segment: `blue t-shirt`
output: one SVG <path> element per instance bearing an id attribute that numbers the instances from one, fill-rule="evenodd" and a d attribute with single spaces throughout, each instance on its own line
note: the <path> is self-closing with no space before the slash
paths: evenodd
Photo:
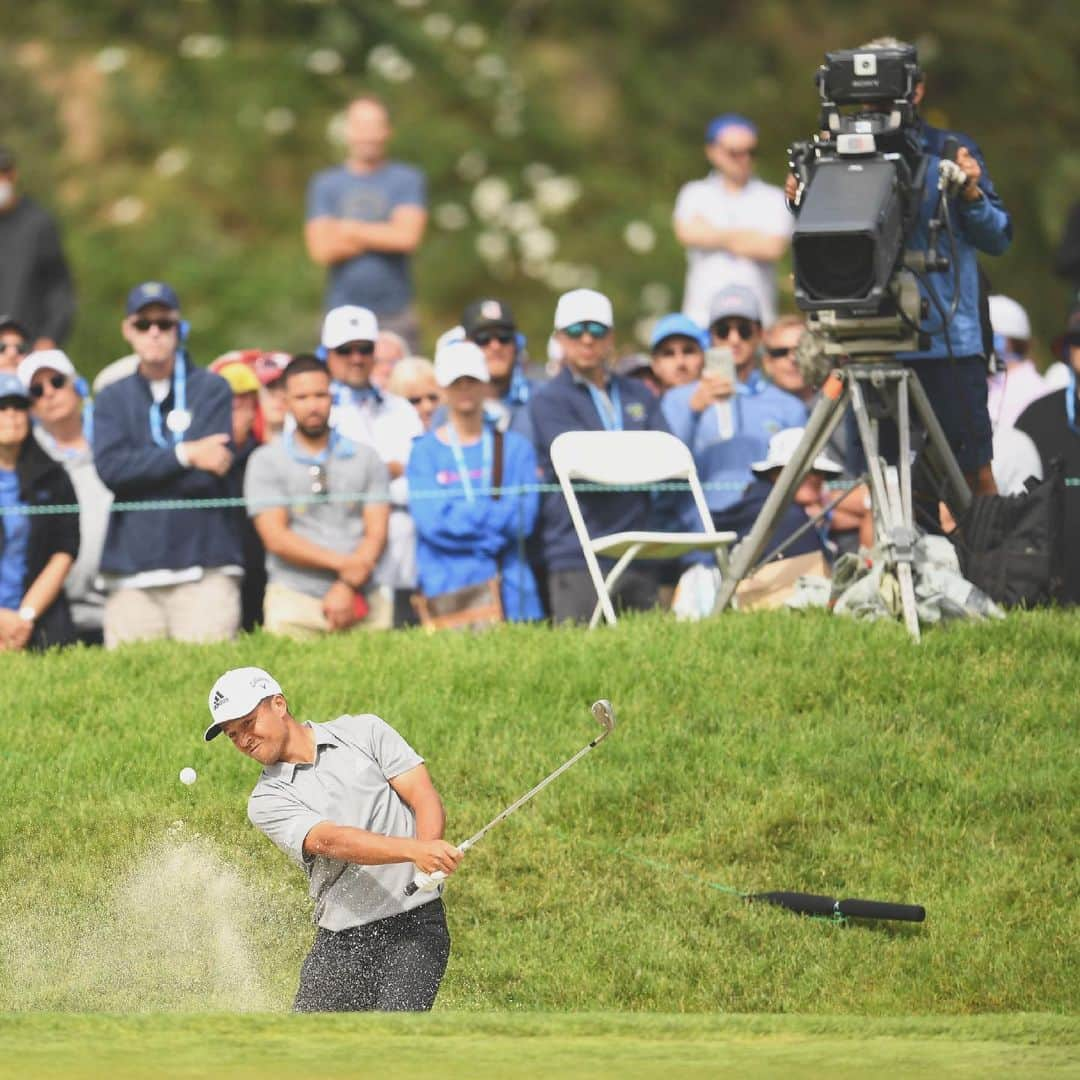
<path id="1" fill-rule="evenodd" d="M 374 223 L 388 222 L 394 210 L 402 206 L 426 207 L 426 182 L 424 174 L 413 166 L 391 161 L 373 173 L 358 175 L 342 165 L 321 171 L 310 180 L 307 195 L 307 220 L 326 217 Z M 325 300 L 326 310 L 346 304 L 365 306 L 380 315 L 393 315 L 405 309 L 412 302 L 413 292 L 408 255 L 401 253 L 367 252 L 331 266 Z"/>
<path id="2" fill-rule="evenodd" d="M 5 514 L 2 518 L 4 537 L 4 544 L 0 562 L 0 608 L 17 610 L 21 604 L 26 571 L 27 548 L 30 530 L 29 516 L 17 514 Z M 0 469 L 0 506 L 4 508 L 23 505 L 19 497 L 19 480 L 15 471 Z"/>

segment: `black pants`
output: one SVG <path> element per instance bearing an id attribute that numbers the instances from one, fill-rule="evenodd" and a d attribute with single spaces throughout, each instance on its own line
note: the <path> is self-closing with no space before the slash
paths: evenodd
<path id="1" fill-rule="evenodd" d="M 574 570 L 552 570 L 548 575 L 549 609 L 552 620 L 557 623 L 568 622 L 588 623 L 592 615 L 597 601 L 597 593 L 587 569 Z M 613 605 L 617 611 L 652 609 L 657 603 L 657 578 L 652 570 L 632 565 L 621 576 L 612 594 Z"/>
<path id="2" fill-rule="evenodd" d="M 448 964 L 450 941 L 442 900 L 436 899 L 408 912 L 337 933 L 320 928 L 301 969 L 299 986 L 293 1007 L 298 1012 L 395 1011 L 430 1011 Z"/>

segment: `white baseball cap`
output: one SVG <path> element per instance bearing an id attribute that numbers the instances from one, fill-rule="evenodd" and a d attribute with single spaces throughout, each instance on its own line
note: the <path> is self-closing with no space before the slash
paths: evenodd
<path id="1" fill-rule="evenodd" d="M 561 330 L 580 322 L 592 321 L 600 323 L 609 328 L 614 326 L 613 308 L 610 299 L 599 291 L 581 288 L 565 293 L 558 300 L 555 312 L 554 323 L 555 330 Z"/>
<path id="2" fill-rule="evenodd" d="M 46 349 L 32 352 L 25 357 L 19 364 L 17 372 L 19 378 L 28 389 L 35 374 L 41 369 L 52 369 L 73 379 L 76 377 L 76 371 L 71 361 L 63 351 L 58 349 Z"/>
<path id="3" fill-rule="evenodd" d="M 1007 296 L 998 294 L 989 296 L 989 315 L 993 332 L 1007 338 L 1029 341 L 1032 335 L 1030 322 L 1027 312 L 1018 302 Z"/>
<path id="4" fill-rule="evenodd" d="M 783 429 L 772 436 L 768 445 L 767 457 L 763 460 L 752 463 L 751 468 L 754 473 L 764 473 L 786 466 L 794 455 L 805 433 L 805 429 L 801 427 Z M 814 460 L 810 469 L 817 472 L 838 475 L 843 472 L 843 467 L 823 451 Z"/>
<path id="5" fill-rule="evenodd" d="M 371 310 L 358 306 L 346 305 L 332 309 L 326 314 L 323 324 L 320 344 L 327 349 L 334 349 L 349 342 L 358 341 L 375 341 L 378 334 L 377 318 Z"/>
<path id="6" fill-rule="evenodd" d="M 483 351 L 474 343 L 466 341 L 456 341 L 442 346 L 436 353 L 434 363 L 436 381 L 440 387 L 447 388 L 459 378 L 470 377 L 485 383 L 489 382 L 490 378 Z"/>
<path id="7" fill-rule="evenodd" d="M 219 734 L 222 725 L 251 713 L 262 700 L 283 692 L 277 681 L 263 669 L 254 666 L 228 670 L 218 678 L 209 694 L 208 703 L 213 721 L 204 734 L 205 741 L 211 741 Z"/>

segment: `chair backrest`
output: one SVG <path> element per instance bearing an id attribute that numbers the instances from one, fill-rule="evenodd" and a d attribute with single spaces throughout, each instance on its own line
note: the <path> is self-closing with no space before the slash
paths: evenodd
<path id="1" fill-rule="evenodd" d="M 599 484 L 650 484 L 668 481 L 687 481 L 702 522 L 703 531 L 710 533 L 715 531 L 697 475 L 692 455 L 688 447 L 674 435 L 660 431 L 573 431 L 561 433 L 552 443 L 550 453 L 552 464 L 573 513 L 576 505 L 572 484 L 575 480 Z"/>

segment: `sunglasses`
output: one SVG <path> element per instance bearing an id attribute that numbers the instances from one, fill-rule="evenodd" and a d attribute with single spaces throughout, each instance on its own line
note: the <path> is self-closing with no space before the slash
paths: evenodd
<path id="1" fill-rule="evenodd" d="M 15 410 L 26 412 L 29 408 L 29 401 L 23 398 L 11 396 L 13 397 L 0 398 L 0 411 Z"/>
<path id="2" fill-rule="evenodd" d="M 373 342 L 356 342 L 342 345 L 331 350 L 340 356 L 346 356 L 354 354 L 362 356 L 370 356 L 374 354 L 375 347 Z"/>
<path id="3" fill-rule="evenodd" d="M 571 338 L 578 339 L 587 334 L 595 338 L 605 338 L 610 332 L 610 328 L 602 323 L 593 321 L 585 321 L 572 324 L 564 328 L 562 332 Z"/>
<path id="4" fill-rule="evenodd" d="M 28 354 L 30 350 L 29 342 L 21 341 L 19 342 L 0 342 L 0 351 L 14 351 L 22 355 Z"/>
<path id="5" fill-rule="evenodd" d="M 329 494 L 328 485 L 328 479 L 326 467 L 322 465 L 313 465 L 309 467 L 309 474 L 311 481 L 311 493 L 315 495 L 325 495 Z"/>
<path id="6" fill-rule="evenodd" d="M 751 320 L 744 318 L 721 318 L 712 324 L 711 330 L 716 337 L 722 340 L 728 338 L 733 328 L 742 340 L 747 341 L 752 337 L 755 331 L 755 325 Z"/>
<path id="7" fill-rule="evenodd" d="M 35 400 L 43 397 L 46 383 L 52 386 L 53 389 L 57 390 L 61 389 L 66 385 L 68 380 L 67 376 L 61 373 L 55 373 L 38 383 L 36 383 L 29 388 L 29 395 Z"/>
<path id="8" fill-rule="evenodd" d="M 766 347 L 766 353 L 770 358 L 777 359 L 787 356 L 794 355 L 797 350 L 793 347 Z"/>
<path id="9" fill-rule="evenodd" d="M 473 335 L 472 339 L 474 343 L 481 347 L 485 347 L 493 341 L 497 342 L 504 345 L 514 342 L 515 338 L 514 333 L 506 331 L 499 332 L 487 331 L 479 331 Z"/>
<path id="10" fill-rule="evenodd" d="M 157 318 L 137 318 L 132 321 L 132 325 L 138 332 L 148 332 L 151 328 L 155 327 L 162 332 L 169 332 L 176 329 L 178 325 L 177 320 L 167 317 L 161 317 Z"/>
<path id="11" fill-rule="evenodd" d="M 430 393 L 422 395 L 408 397 L 407 400 L 415 407 L 425 401 L 437 404 L 440 400 L 440 396 L 436 393 Z"/>

